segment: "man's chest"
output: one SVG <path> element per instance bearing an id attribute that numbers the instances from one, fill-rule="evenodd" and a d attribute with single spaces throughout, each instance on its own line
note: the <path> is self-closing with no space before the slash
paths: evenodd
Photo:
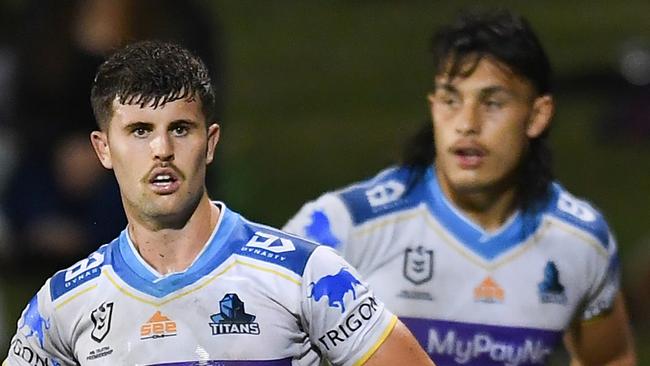
<path id="1" fill-rule="evenodd" d="M 85 298 L 84 310 L 76 314 L 64 312 L 60 320 L 68 324 L 74 356 L 83 365 L 134 364 L 167 364 L 175 362 L 212 361 L 284 360 L 289 364 L 292 357 L 301 353 L 308 344 L 296 309 L 292 307 L 291 294 L 286 296 L 287 303 L 282 303 L 273 292 L 261 286 L 253 286 L 240 278 L 232 276 L 175 292 L 162 299 L 153 299 L 130 288 L 120 288 L 110 284 L 101 285 Z"/>
<path id="2" fill-rule="evenodd" d="M 382 300 L 399 316 L 435 319 L 449 319 L 519 326 L 542 326 L 546 328 L 564 329 L 583 300 L 589 284 L 585 283 L 586 263 L 578 255 L 562 248 L 570 248 L 571 244 L 548 235 L 532 236 L 492 257 L 485 257 L 486 248 L 475 250 L 476 242 L 469 245 L 439 226 L 424 220 L 413 220 L 375 231 L 361 232 L 346 248 L 347 254 Z M 543 324 L 535 324 L 533 319 L 546 319 Z M 495 246 L 500 244 L 493 242 L 485 244 Z"/>

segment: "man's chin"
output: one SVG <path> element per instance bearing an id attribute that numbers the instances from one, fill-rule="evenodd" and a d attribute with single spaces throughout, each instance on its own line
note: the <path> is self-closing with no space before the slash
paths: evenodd
<path id="1" fill-rule="evenodd" d="M 481 190 L 485 189 L 489 184 L 488 179 L 481 174 L 477 171 L 462 171 L 451 175 L 448 183 L 453 190 L 459 193 L 476 193 Z"/>

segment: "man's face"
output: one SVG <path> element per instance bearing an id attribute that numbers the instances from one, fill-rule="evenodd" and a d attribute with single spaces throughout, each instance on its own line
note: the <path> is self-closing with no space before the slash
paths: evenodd
<path id="1" fill-rule="evenodd" d="M 470 75 L 460 76 L 450 79 L 445 75 L 437 75 L 435 82 L 435 92 L 429 95 L 434 130 L 436 153 L 435 161 L 438 177 L 444 191 L 453 196 L 480 193 L 499 192 L 513 188 L 515 172 L 527 150 L 530 139 L 539 136 L 547 126 L 552 114 L 553 104 L 550 96 L 537 96 L 531 83 L 513 73 L 506 67 L 489 58 L 482 58 Z"/>
<path id="2" fill-rule="evenodd" d="M 128 216 L 154 223 L 173 223 L 178 219 L 187 218 L 194 210 L 205 190 L 206 166 L 212 161 L 219 134 L 219 126 L 215 123 L 206 129 L 206 121 L 201 109 L 201 103 L 196 101 L 177 100 L 155 108 L 121 104 L 117 101 L 113 101 L 113 115 L 109 122 L 107 131 L 93 132 L 91 138 L 96 151 L 104 167 L 114 170 L 121 192 L 123 202 Z"/>

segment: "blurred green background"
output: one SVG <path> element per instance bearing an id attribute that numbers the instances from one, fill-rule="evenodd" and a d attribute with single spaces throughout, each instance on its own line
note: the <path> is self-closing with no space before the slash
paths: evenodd
<path id="1" fill-rule="evenodd" d="M 625 138 L 609 139 L 610 133 L 602 125 L 618 116 L 613 98 L 620 95 L 616 81 L 621 53 L 631 42 L 647 46 L 650 41 L 650 1 L 634 0 L 616 3 L 609 1 L 474 1 L 271 1 L 235 0 L 231 1 L 204 1 L 204 5 L 220 22 L 225 55 L 225 107 L 218 161 L 210 170 L 216 177 L 213 198 L 223 200 L 233 209 L 254 220 L 280 227 L 303 203 L 321 193 L 364 178 L 396 160 L 403 141 L 427 118 L 426 94 L 432 84 L 432 67 L 427 47 L 433 29 L 451 19 L 460 8 L 481 4 L 482 8 L 508 7 L 527 17 L 545 45 L 556 73 L 558 108 L 551 137 L 558 177 L 568 189 L 590 200 L 604 211 L 619 240 L 626 291 L 639 291 L 637 269 L 649 266 L 650 144 L 648 138 L 632 142 Z M 44 279 L 5 279 L 5 287 L 9 292 L 8 329 L 11 334 L 21 309 Z M 641 322 L 636 323 L 641 364 L 650 364 L 649 337 Z"/>

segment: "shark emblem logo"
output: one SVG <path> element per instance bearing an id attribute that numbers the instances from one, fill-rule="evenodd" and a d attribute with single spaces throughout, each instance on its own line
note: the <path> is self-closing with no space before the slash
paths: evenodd
<path id="1" fill-rule="evenodd" d="M 332 232 L 329 219 L 322 210 L 317 210 L 312 213 L 311 217 L 312 221 L 309 225 L 305 227 L 305 232 L 307 236 L 322 244 L 332 247 L 336 247 L 340 242 L 335 236 Z"/>
<path id="2" fill-rule="evenodd" d="M 18 327 L 26 337 L 36 336 L 42 348 L 44 344 L 44 331 L 50 328 L 49 321 L 45 320 L 40 313 L 38 307 L 38 296 L 34 296 L 29 303 L 22 316 Z"/>
<path id="3" fill-rule="evenodd" d="M 317 302 L 324 296 L 328 296 L 328 306 L 341 309 L 341 313 L 345 312 L 345 305 L 344 298 L 347 292 L 351 292 L 354 300 L 356 297 L 355 285 L 362 285 L 360 281 L 344 268 L 342 268 L 336 275 L 328 275 L 315 282 L 310 283 L 311 289 L 309 298 L 314 298 Z"/>
<path id="4" fill-rule="evenodd" d="M 538 283 L 538 290 L 541 302 L 545 303 L 567 304 L 567 298 L 564 287 L 560 282 L 559 272 L 556 265 L 553 261 L 548 261 L 545 266 L 544 271 L 544 277 L 542 282 Z"/>

